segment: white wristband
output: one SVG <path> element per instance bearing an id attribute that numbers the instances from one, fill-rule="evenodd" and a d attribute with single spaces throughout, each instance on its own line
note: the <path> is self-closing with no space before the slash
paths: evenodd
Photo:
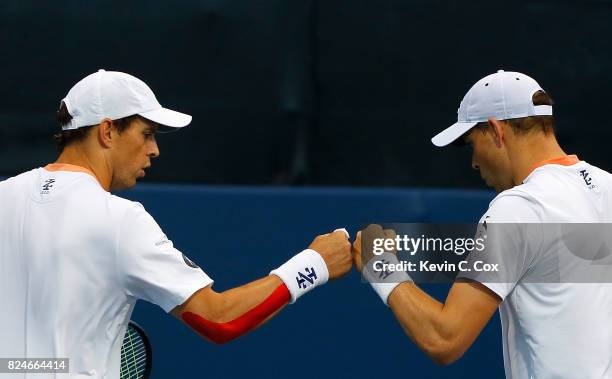
<path id="1" fill-rule="evenodd" d="M 395 271 L 389 267 L 399 268 L 402 266 L 394 253 L 384 253 L 371 259 L 363 268 L 363 276 L 369 283 L 385 304 L 388 305 L 387 300 L 392 291 L 400 284 L 407 281 L 412 281 L 409 275 L 403 270 Z"/>
<path id="2" fill-rule="evenodd" d="M 327 266 L 321 255 L 314 250 L 310 249 L 306 249 L 293 257 L 278 268 L 270 272 L 270 274 L 277 275 L 284 283 L 287 287 L 291 295 L 291 299 L 290 303 L 294 303 L 297 299 L 314 288 L 324 284 L 328 281 L 329 275 Z"/>

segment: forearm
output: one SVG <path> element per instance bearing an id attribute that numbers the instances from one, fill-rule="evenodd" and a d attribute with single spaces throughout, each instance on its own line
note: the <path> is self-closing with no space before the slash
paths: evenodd
<path id="1" fill-rule="evenodd" d="M 458 326 L 445 314 L 444 305 L 420 289 L 414 283 L 406 282 L 398 286 L 391 294 L 388 299 L 388 303 L 404 331 L 414 342 L 417 346 L 438 363 L 445 364 L 454 359 L 453 342 Z"/>
<path id="2" fill-rule="evenodd" d="M 286 304 L 295 302 L 298 298 L 316 287 L 325 283 L 328 279 L 328 272 L 325 262 L 317 252 L 307 249 L 292 258 L 284 264 L 272 271 L 269 276 L 250 283 L 218 294 L 208 287 L 197 292 L 183 305 L 176 309 L 173 313 L 201 335 L 216 343 L 223 343 L 238 337 L 242 335 L 264 323 L 280 311 Z"/>
<path id="3" fill-rule="evenodd" d="M 221 293 L 216 293 L 210 289 L 202 296 L 196 296 L 201 301 L 191 304 L 186 308 L 179 311 L 180 318 L 202 336 L 216 343 L 225 343 L 241 336 L 258 327 L 274 316 L 290 301 L 290 295 L 288 289 L 277 277 L 273 275 Z"/>
<path id="4" fill-rule="evenodd" d="M 463 355 L 475 340 L 500 304 L 501 300 L 498 296 L 479 283 L 457 282 L 452 286 L 444 305 L 428 295 L 413 283 L 406 282 L 398 286 L 391 294 L 388 299 L 388 303 L 407 335 L 425 352 L 435 361 L 440 364 L 450 364 Z"/>
<path id="5" fill-rule="evenodd" d="M 205 308 L 207 318 L 216 322 L 227 322 L 236 319 L 261 304 L 273 294 L 279 287 L 285 285 L 276 275 L 269 275 L 269 276 L 259 279 L 241 286 L 218 293 L 213 293 L 212 297 L 205 299 L 208 303 Z"/>
<path id="6" fill-rule="evenodd" d="M 378 262 L 384 262 L 388 264 L 398 263 L 397 255 L 387 252 L 364 260 L 368 263 L 362 265 L 361 241 L 361 232 L 359 232 L 353 246 L 353 254 L 357 267 L 362 269 L 363 275 L 384 303 L 391 308 L 404 331 L 423 351 L 439 364 L 449 364 L 459 358 L 468 349 L 487 323 L 499 305 L 502 299 L 484 285 L 477 282 L 458 281 L 454 283 L 444 303 L 439 302 L 417 287 L 406 272 L 390 270 L 386 271 L 377 266 Z M 369 230 L 376 235 L 381 235 L 392 240 L 396 233 L 391 230 L 383 230 L 379 225 L 370 225 Z"/>

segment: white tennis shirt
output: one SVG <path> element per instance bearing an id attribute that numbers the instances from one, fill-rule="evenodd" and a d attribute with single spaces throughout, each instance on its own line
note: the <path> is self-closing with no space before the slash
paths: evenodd
<path id="1" fill-rule="evenodd" d="M 538 236 L 536 228 L 520 230 L 524 235 L 531 234 L 533 238 L 516 237 L 497 248 L 499 262 L 512 269 L 515 280 L 501 284 L 499 280 L 483 281 L 487 276 L 473 276 L 503 299 L 500 308 L 503 338 L 503 348 L 506 377 L 514 379 L 548 379 L 559 378 L 576 379 L 587 378 L 591 379 L 612 378 L 612 279 L 591 283 L 566 282 L 562 279 L 555 283 L 538 281 L 551 273 L 558 274 L 559 266 L 556 255 L 563 241 L 549 241 L 547 236 Z M 572 156 L 540 163 L 520 185 L 499 194 L 492 202 L 480 222 L 525 224 L 612 223 L 612 175 Z M 495 278 L 494 272 L 487 278 Z"/>
<path id="2" fill-rule="evenodd" d="M 92 174 L 77 166 L 55 164 L 21 174 L 0 183 L 0 358 L 70 358 L 70 375 L 58 374 L 57 378 L 119 378 L 120 348 L 136 300 L 142 299 L 158 305 L 167 312 L 186 301 L 193 293 L 213 282 L 204 272 L 176 249 L 154 220 L 140 204 L 114 196 L 104 190 Z M 10 378 L 43 377 L 51 378 L 56 376 L 26 375 Z"/>

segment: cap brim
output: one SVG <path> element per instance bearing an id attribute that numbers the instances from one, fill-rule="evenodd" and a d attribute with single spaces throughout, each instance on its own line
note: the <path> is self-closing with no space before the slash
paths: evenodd
<path id="1" fill-rule="evenodd" d="M 441 147 L 449 145 L 477 124 L 477 122 L 457 122 L 441 132 L 432 138 L 431 141 L 435 146 Z"/>
<path id="2" fill-rule="evenodd" d="M 192 121 L 192 116 L 179 112 L 164 108 L 160 108 L 155 110 L 141 113 L 139 115 L 158 124 L 172 128 L 181 128 L 186 126 Z"/>

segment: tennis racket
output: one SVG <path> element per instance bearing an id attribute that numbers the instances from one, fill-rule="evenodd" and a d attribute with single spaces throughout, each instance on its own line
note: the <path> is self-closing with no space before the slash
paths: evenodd
<path id="1" fill-rule="evenodd" d="M 152 364 L 152 352 L 150 343 L 144 331 L 139 325 L 132 321 L 130 321 L 125 335 L 121 349 L 120 379 L 148 379 L 150 375 Z"/>

